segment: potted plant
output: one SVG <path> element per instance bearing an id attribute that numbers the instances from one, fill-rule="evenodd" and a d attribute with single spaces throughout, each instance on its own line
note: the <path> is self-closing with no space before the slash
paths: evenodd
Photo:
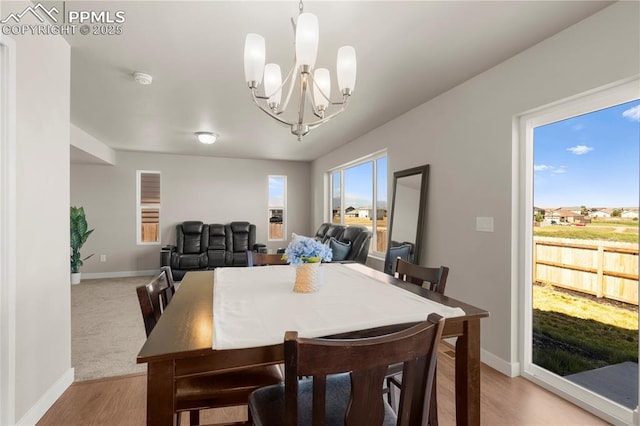
<path id="1" fill-rule="evenodd" d="M 93 232 L 93 229 L 87 230 L 88 227 L 83 207 L 70 207 L 70 240 L 71 254 L 70 258 L 71 274 L 71 284 L 80 284 L 81 276 L 79 269 L 83 265 L 83 261 L 94 255 L 92 254 L 82 259 L 79 249 L 84 245 L 89 235 Z"/>

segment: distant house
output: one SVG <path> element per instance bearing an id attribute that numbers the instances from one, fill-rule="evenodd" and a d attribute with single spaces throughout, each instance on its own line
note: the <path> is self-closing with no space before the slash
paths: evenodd
<path id="1" fill-rule="evenodd" d="M 359 213 L 358 215 L 359 210 L 355 208 L 351 207 L 348 207 L 345 211 L 345 217 L 359 217 Z"/>
<path id="2" fill-rule="evenodd" d="M 358 212 L 357 216 L 360 218 L 367 218 L 371 217 L 371 213 L 372 209 L 370 208 L 361 208 L 357 210 L 359 211 Z"/>
<path id="3" fill-rule="evenodd" d="M 639 217 L 639 212 L 636 210 L 623 210 L 622 214 L 621 212 L 621 216 L 622 218 L 633 219 L 638 219 Z"/>
<path id="4" fill-rule="evenodd" d="M 536 207 L 534 205 L 533 210 L 533 215 L 534 219 L 536 218 L 538 214 L 541 214 L 543 218 L 544 216 L 545 218 L 546 211 L 545 209 Z"/>
<path id="5" fill-rule="evenodd" d="M 583 217 L 580 213 L 576 213 L 572 211 L 562 208 L 559 208 L 551 210 L 547 210 L 547 215 L 544 217 L 563 222 L 583 222 Z"/>
<path id="6" fill-rule="evenodd" d="M 570 207 L 563 207 L 563 209 L 574 213 L 575 214 L 582 215 L 582 207 L 580 206 L 574 206 Z"/>
<path id="7" fill-rule="evenodd" d="M 608 209 L 603 209 L 599 210 L 595 210 L 591 212 L 590 216 L 596 218 L 610 218 L 612 210 Z"/>

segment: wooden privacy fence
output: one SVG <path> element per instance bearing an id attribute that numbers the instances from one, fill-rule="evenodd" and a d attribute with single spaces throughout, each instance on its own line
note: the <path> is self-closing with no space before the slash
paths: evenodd
<path id="1" fill-rule="evenodd" d="M 638 244 L 604 241 L 565 239 L 546 237 L 534 237 L 533 258 L 533 281 L 552 285 L 632 304 L 638 305 Z"/>
<path id="2" fill-rule="evenodd" d="M 269 223 L 269 234 L 268 238 L 271 239 L 282 239 L 284 238 L 283 233 L 283 223 Z"/>

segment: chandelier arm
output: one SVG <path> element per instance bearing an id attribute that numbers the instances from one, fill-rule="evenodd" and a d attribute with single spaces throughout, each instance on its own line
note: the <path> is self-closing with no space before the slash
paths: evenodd
<path id="1" fill-rule="evenodd" d="M 329 115 L 321 119 L 311 123 L 306 124 L 309 128 L 311 130 L 327 122 L 341 113 L 345 111 L 348 104 L 348 98 L 342 103 L 344 104 L 340 109 Z"/>
<path id="2" fill-rule="evenodd" d="M 265 99 L 261 97 L 258 97 L 254 91 L 253 89 L 251 92 L 253 101 L 258 108 L 266 114 L 281 123 L 288 126 L 290 126 L 294 123 L 291 123 L 278 116 L 278 114 L 273 113 L 271 110 L 266 108 L 258 102 L 258 99 Z"/>
<path id="3" fill-rule="evenodd" d="M 286 98 L 280 109 L 284 112 L 287 108 L 292 95 L 293 90 L 297 76 L 294 72 L 297 68 L 297 63 L 294 57 L 294 63 L 288 73 L 282 84 L 282 88 L 289 80 L 289 86 Z"/>

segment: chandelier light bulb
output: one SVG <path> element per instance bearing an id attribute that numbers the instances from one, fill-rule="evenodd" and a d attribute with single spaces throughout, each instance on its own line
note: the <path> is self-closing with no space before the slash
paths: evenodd
<path id="1" fill-rule="evenodd" d="M 324 68 L 317 68 L 314 73 L 314 83 L 313 93 L 315 106 L 318 111 L 323 111 L 327 108 L 329 104 L 329 100 L 326 98 L 330 96 L 331 87 L 330 74 L 328 69 Z"/>
<path id="2" fill-rule="evenodd" d="M 244 54 L 244 63 L 245 79 L 251 88 L 258 86 L 262 80 L 265 64 L 266 53 L 264 37 L 251 33 L 246 35 Z"/>
<path id="3" fill-rule="evenodd" d="M 278 64 L 270 63 L 265 66 L 264 77 L 264 85 L 265 95 L 269 98 L 268 101 L 269 106 L 273 109 L 280 105 L 282 92 L 281 88 L 282 82 L 281 69 Z"/>
<path id="4" fill-rule="evenodd" d="M 297 65 L 306 65 L 314 69 L 317 55 L 319 40 L 319 32 L 318 19 L 316 15 L 309 13 L 301 13 L 298 17 L 296 28 L 295 41 Z"/>
<path id="5" fill-rule="evenodd" d="M 343 46 L 338 50 L 337 59 L 337 73 L 338 85 L 343 95 L 347 90 L 349 94 L 354 90 L 355 86 L 357 66 L 355 49 L 351 46 Z"/>

